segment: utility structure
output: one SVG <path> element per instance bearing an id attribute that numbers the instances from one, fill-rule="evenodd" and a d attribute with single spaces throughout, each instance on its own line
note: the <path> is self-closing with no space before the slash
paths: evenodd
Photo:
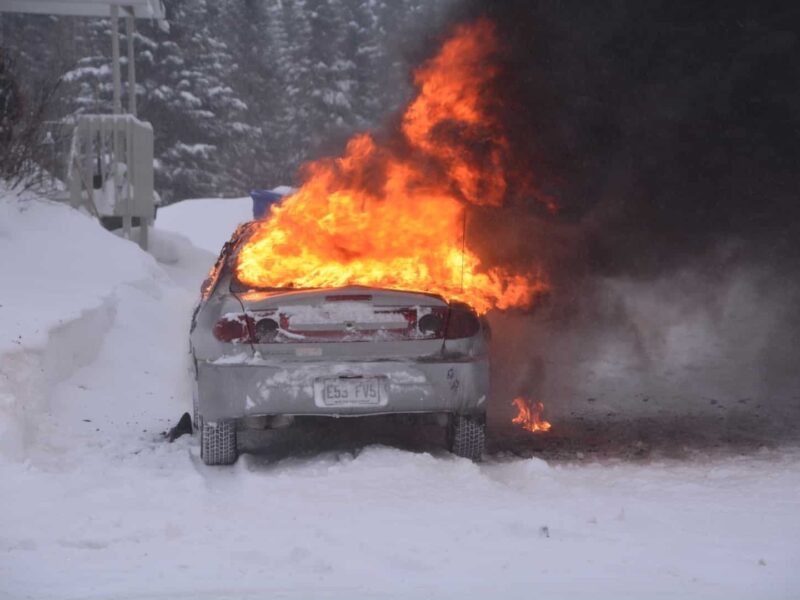
<path id="1" fill-rule="evenodd" d="M 155 195 L 153 184 L 153 130 L 150 123 L 139 120 L 136 115 L 136 88 L 134 43 L 136 18 L 154 19 L 166 25 L 163 0 L 0 0 L 0 12 L 11 12 L 111 19 L 113 95 L 113 114 L 83 114 L 76 116 L 67 165 L 67 193 L 57 199 L 69 201 L 74 207 L 85 206 L 107 227 L 120 221 L 126 238 L 131 238 L 133 225 L 139 225 L 139 245 L 146 250 L 148 243 L 148 228 L 154 219 Z M 120 17 L 125 20 L 127 49 L 127 113 L 123 113 L 119 25 Z"/>

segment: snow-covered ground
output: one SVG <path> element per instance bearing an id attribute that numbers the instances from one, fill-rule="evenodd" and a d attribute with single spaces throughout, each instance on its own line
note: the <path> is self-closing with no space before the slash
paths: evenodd
<path id="1" fill-rule="evenodd" d="M 253 200 L 249 197 L 224 199 L 193 199 L 181 201 L 159 209 L 155 228 L 169 232 L 176 232 L 185 236 L 197 247 L 217 254 L 239 224 L 251 220 L 253 216 Z"/>
<path id="2" fill-rule="evenodd" d="M 0 190 L 0 523 L 0 598 L 534 598 L 799 598 L 800 589 L 800 449 L 780 445 L 747 452 L 694 453 L 691 460 L 588 460 L 550 461 L 495 455 L 479 466 L 434 449 L 414 452 L 386 445 L 329 446 L 306 441 L 298 448 L 243 456 L 234 467 L 208 468 L 201 463 L 196 439 L 185 436 L 170 445 L 160 435 L 191 405 L 187 337 L 189 316 L 200 281 L 240 215 L 223 225 L 212 200 L 185 202 L 178 223 L 208 229 L 208 245 L 201 251 L 160 221 L 150 256 L 71 209 L 36 200 L 22 201 Z"/>

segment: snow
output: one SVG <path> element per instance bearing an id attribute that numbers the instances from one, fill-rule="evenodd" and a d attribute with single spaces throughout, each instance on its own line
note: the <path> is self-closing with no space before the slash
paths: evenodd
<path id="1" fill-rule="evenodd" d="M 194 144 L 179 143 L 173 145 L 172 151 L 174 152 L 186 154 L 196 157 L 208 158 L 210 156 L 214 153 L 217 147 L 215 145 L 198 143 Z"/>
<path id="2" fill-rule="evenodd" d="M 2 264 L 4 285 L 0 288 L 0 303 L 4 315 L 0 322 L 0 351 L 5 352 L 16 347 L 43 347 L 47 338 L 49 324 L 72 318 L 85 310 L 97 307 L 107 292 L 123 282 L 139 279 L 157 279 L 160 273 L 154 261 L 127 243 L 113 244 L 109 233 L 89 222 L 83 215 L 62 205 L 9 198 L 0 203 L 0 254 L 5 258 Z M 98 247 L 104 248 L 101 255 L 96 255 Z M 0 186 L 0 198 L 5 191 Z"/>
<path id="3" fill-rule="evenodd" d="M 185 200 L 159 209 L 155 225 L 156 229 L 178 233 L 189 239 L 197 247 L 218 254 L 225 242 L 227 242 L 238 225 L 252 219 L 252 199 L 249 197 L 223 199 L 213 198 Z"/>
<path id="4" fill-rule="evenodd" d="M 284 185 L 280 185 L 275 187 L 270 191 L 283 195 L 287 195 L 295 192 L 298 189 L 296 188 Z"/>
<path id="5" fill-rule="evenodd" d="M 215 256 L 193 244 L 216 252 L 235 224 L 236 206 L 249 213 L 249 199 L 190 201 L 174 207 L 177 235 L 160 220 L 150 256 L 71 208 L 0 193 L 0 336 L 0 598 L 117 599 L 194 598 L 610 598 L 790 599 L 800 591 L 800 448 L 780 446 L 747 452 L 695 453 L 690 459 L 545 461 L 497 454 L 478 466 L 434 448 L 411 450 L 354 441 L 331 445 L 305 436 L 273 437 L 268 450 L 242 456 L 234 467 L 210 468 L 202 465 L 196 438 L 185 436 L 168 445 L 160 436 L 191 404 L 187 325 L 198 287 Z M 223 236 L 220 207 L 231 212 Z M 352 420 L 333 425 L 354 428 Z"/>
<path id="6" fill-rule="evenodd" d="M 376 311 L 372 305 L 368 303 L 352 301 L 339 301 L 331 303 L 329 302 L 322 305 L 291 305 L 281 308 L 281 314 L 288 317 L 290 325 L 299 328 L 306 326 L 321 325 L 336 323 L 352 323 L 356 325 L 369 324 L 380 324 L 388 327 L 400 325 L 405 327 L 408 322 L 403 314 L 394 312 Z"/>
<path id="7" fill-rule="evenodd" d="M 198 107 L 202 105 L 202 101 L 190 92 L 184 91 L 180 91 L 178 95 L 185 100 L 187 105 L 194 108 Z M 198 146 L 202 146 L 200 143 Z"/>
<path id="8" fill-rule="evenodd" d="M 99 79 L 104 77 L 108 77 L 111 73 L 111 68 L 107 65 L 103 65 L 99 67 L 85 66 L 76 68 L 66 73 L 63 77 L 64 81 L 70 83 L 87 77 L 88 76 L 94 77 Z"/>
<path id="9" fill-rule="evenodd" d="M 187 238 L 196 247 L 218 254 L 224 243 L 228 241 L 238 225 L 253 220 L 253 200 L 250 196 L 238 198 L 206 198 L 185 200 L 159 208 L 155 228 L 178 233 Z M 296 188 L 284 185 L 269 190 L 283 196 L 296 192 Z"/>

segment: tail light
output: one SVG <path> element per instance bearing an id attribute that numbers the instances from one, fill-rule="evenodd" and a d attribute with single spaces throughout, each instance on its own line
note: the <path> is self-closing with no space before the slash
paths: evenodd
<path id="1" fill-rule="evenodd" d="M 465 304 L 454 302 L 449 309 L 445 333 L 445 339 L 459 339 L 471 337 L 477 334 L 480 330 L 481 325 L 478 317 L 472 308 Z"/>
<path id="2" fill-rule="evenodd" d="M 228 343 L 268 343 L 274 340 L 278 332 L 279 323 L 268 314 L 238 314 L 234 313 L 225 315 L 216 322 L 213 328 L 213 335 L 220 341 Z"/>
<path id="3" fill-rule="evenodd" d="M 268 343 L 273 342 L 278 333 L 279 327 L 279 323 L 272 318 L 266 317 L 268 318 L 261 318 L 255 321 L 253 329 L 254 335 L 254 339 L 256 343 Z"/>
<path id="4" fill-rule="evenodd" d="M 436 310 L 420 317 L 418 321 L 417 325 L 421 333 L 438 337 L 440 337 L 443 331 L 447 316 L 446 314 L 446 310 Z"/>
<path id="5" fill-rule="evenodd" d="M 449 308 L 441 307 L 432 308 L 427 314 L 420 316 L 417 322 L 417 326 L 421 334 L 434 338 L 457 339 L 469 338 L 477 334 L 481 328 L 481 322 L 474 310 L 466 304 L 457 302 L 452 302 Z"/>
<path id="6" fill-rule="evenodd" d="M 213 335 L 220 341 L 230 343 L 251 343 L 252 317 L 244 314 L 228 314 L 219 319 L 215 324 L 213 328 Z"/>

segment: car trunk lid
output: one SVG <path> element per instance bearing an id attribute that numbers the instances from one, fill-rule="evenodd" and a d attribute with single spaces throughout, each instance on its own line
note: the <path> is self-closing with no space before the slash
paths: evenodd
<path id="1" fill-rule="evenodd" d="M 245 310 L 244 321 L 254 346 L 262 354 L 292 355 L 307 358 L 321 357 L 354 358 L 372 357 L 377 359 L 410 356 L 417 357 L 441 353 L 448 304 L 440 296 L 422 293 L 349 286 L 341 289 L 251 291 L 237 294 Z M 242 320 L 241 314 L 230 317 Z"/>

